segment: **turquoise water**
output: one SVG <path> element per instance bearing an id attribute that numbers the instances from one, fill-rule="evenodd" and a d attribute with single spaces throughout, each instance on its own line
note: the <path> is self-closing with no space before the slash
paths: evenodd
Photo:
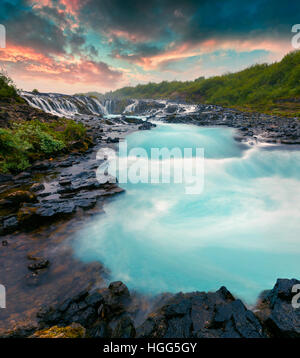
<path id="1" fill-rule="evenodd" d="M 111 271 L 111 280 L 122 280 L 131 288 L 146 293 L 172 292 L 202 290 L 216 290 L 223 284 L 234 294 L 250 304 L 254 303 L 261 290 L 273 287 L 277 278 L 300 278 L 300 151 L 242 145 L 233 139 L 234 130 L 226 128 L 202 128 L 176 124 L 159 126 L 153 130 L 136 132 L 127 137 L 128 148 L 143 147 L 149 155 L 153 147 L 204 148 L 204 191 L 196 195 L 186 195 L 185 184 L 150 184 L 146 183 L 130 184 L 120 184 L 127 191 L 105 206 L 105 213 L 92 218 L 78 234 L 74 242 L 75 255 L 83 261 L 100 261 Z"/>

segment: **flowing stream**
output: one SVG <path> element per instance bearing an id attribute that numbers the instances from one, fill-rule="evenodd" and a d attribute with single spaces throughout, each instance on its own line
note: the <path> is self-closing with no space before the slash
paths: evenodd
<path id="1" fill-rule="evenodd" d="M 234 294 L 250 304 L 254 303 L 261 291 L 273 287 L 277 278 L 300 277 L 299 255 L 300 251 L 300 151 L 273 146 L 250 146 L 236 142 L 233 138 L 235 130 L 227 128 L 204 128 L 178 124 L 160 124 L 154 130 L 131 133 L 127 138 L 128 150 L 138 147 L 144 148 L 148 154 L 153 147 L 162 148 L 204 148 L 204 190 L 201 194 L 186 195 L 185 184 L 170 184 L 132 183 L 120 184 L 127 192 L 105 205 L 105 213 L 90 219 L 82 230 L 78 232 L 74 241 L 75 256 L 86 262 L 100 261 L 111 271 L 111 280 L 122 280 L 132 289 L 151 294 L 165 292 L 217 290 L 223 284 Z"/>

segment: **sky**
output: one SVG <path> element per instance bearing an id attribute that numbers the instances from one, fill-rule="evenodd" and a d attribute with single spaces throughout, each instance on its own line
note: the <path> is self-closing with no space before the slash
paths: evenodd
<path id="1" fill-rule="evenodd" d="M 104 92 L 140 83 L 157 82 L 164 80 L 193 80 L 201 76 L 209 77 L 229 72 L 235 72 L 256 63 L 266 62 L 270 63 L 281 59 L 285 54 L 293 50 L 291 43 L 292 36 L 291 29 L 294 24 L 300 23 L 300 1 L 256 0 L 247 1 L 243 0 L 128 0 L 0 0 L 0 23 L 6 27 L 6 48 L 0 48 L 0 65 L 14 81 L 19 89 L 30 90 L 36 88 L 42 92 L 53 92 L 71 94 L 91 91 Z"/>

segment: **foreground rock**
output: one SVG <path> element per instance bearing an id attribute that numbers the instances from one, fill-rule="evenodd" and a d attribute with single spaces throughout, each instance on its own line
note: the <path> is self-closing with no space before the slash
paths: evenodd
<path id="1" fill-rule="evenodd" d="M 197 292 L 184 294 L 180 293 L 176 295 L 164 306 L 150 316 L 138 330 L 138 337 L 161 338 L 247 338 L 259 338 L 264 337 L 263 328 L 253 312 L 249 311 L 240 300 L 236 300 L 225 287 L 221 287 L 217 292 L 211 293 Z"/>
<path id="2" fill-rule="evenodd" d="M 300 308 L 296 309 L 292 307 L 292 300 L 293 298 L 299 290 L 293 292 L 292 288 L 296 285 L 300 285 L 300 281 L 294 279 L 290 280 L 286 279 L 278 279 L 273 289 L 269 291 L 265 291 L 258 306 L 257 316 L 259 317 L 269 334 L 275 337 L 286 338 L 300 338 Z"/>
<path id="3" fill-rule="evenodd" d="M 297 280 L 279 279 L 273 289 L 265 292 L 257 307 L 252 311 L 246 308 L 242 301 L 234 298 L 232 294 L 224 287 L 215 292 L 207 292 L 179 293 L 162 300 L 148 316 L 141 325 L 137 324 L 137 317 L 141 309 L 136 307 L 136 302 L 126 286 L 120 281 L 111 283 L 108 288 L 91 291 L 84 291 L 54 307 L 42 308 L 38 314 L 38 326 L 19 328 L 15 331 L 8 332 L 5 337 L 32 337 L 59 338 L 72 337 L 125 338 L 141 337 L 146 338 L 258 338 L 281 337 L 295 338 L 300 336 L 300 309 L 292 308 L 291 301 L 293 297 L 292 287 L 300 282 Z"/>

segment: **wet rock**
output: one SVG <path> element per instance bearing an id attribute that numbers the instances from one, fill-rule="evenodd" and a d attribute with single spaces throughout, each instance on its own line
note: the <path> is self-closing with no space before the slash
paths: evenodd
<path id="1" fill-rule="evenodd" d="M 106 140 L 107 143 L 118 143 L 119 142 L 119 138 L 117 137 L 114 138 L 108 137 Z"/>
<path id="2" fill-rule="evenodd" d="M 98 319 L 98 309 L 103 301 L 103 297 L 100 292 L 94 291 L 90 293 L 87 291 L 83 291 L 78 294 L 72 298 L 65 300 L 63 303 L 53 307 L 41 309 L 38 314 L 39 325 L 42 327 L 50 327 L 57 324 L 62 325 L 68 325 L 74 322 L 81 324 L 87 328 L 91 327 Z"/>
<path id="3" fill-rule="evenodd" d="M 100 320 L 92 326 L 93 327 L 89 329 L 89 336 L 93 338 L 110 338 L 112 334 L 112 331 L 107 322 L 102 320 Z"/>
<path id="4" fill-rule="evenodd" d="M 33 223 L 36 219 L 36 216 L 37 208 L 33 206 L 29 206 L 25 204 L 19 209 L 17 216 L 19 225 L 29 225 Z"/>
<path id="5" fill-rule="evenodd" d="M 0 335 L 0 338 L 25 338 L 31 336 L 38 328 L 37 324 L 36 324 L 33 322 L 28 324 L 22 325 L 23 324 L 16 325 L 10 330 L 6 332 L 2 335 Z"/>
<path id="6" fill-rule="evenodd" d="M 49 260 L 45 259 L 36 259 L 34 263 L 32 263 L 27 266 L 29 270 L 35 271 L 47 268 L 48 267 L 50 263 Z"/>
<path id="7" fill-rule="evenodd" d="M 184 294 L 180 293 L 171 298 L 164 306 L 152 313 L 142 325 L 137 330 L 137 337 L 160 338 L 223 338 L 227 337 L 246 338 L 257 338 L 264 337 L 263 329 L 259 321 L 251 311 L 247 310 L 240 300 L 236 300 L 226 288 L 224 287 L 214 293 L 209 293 L 199 292 Z"/>
<path id="8" fill-rule="evenodd" d="M 19 190 L 5 196 L 1 201 L 0 199 L 0 206 L 5 207 L 17 207 L 21 205 L 19 204 L 26 203 L 32 203 L 37 201 L 36 196 L 35 194 L 29 191 L 25 191 Z"/>
<path id="9" fill-rule="evenodd" d="M 140 130 L 148 130 L 154 127 L 156 127 L 156 125 L 150 122 L 145 122 L 140 126 L 137 128 Z"/>
<path id="10" fill-rule="evenodd" d="M 174 113 L 178 110 L 178 106 L 176 105 L 168 105 L 166 109 L 164 110 L 168 113 Z"/>
<path id="11" fill-rule="evenodd" d="M 59 181 L 59 185 L 63 186 L 70 185 L 71 184 L 71 180 L 69 179 L 63 179 Z"/>
<path id="12" fill-rule="evenodd" d="M 34 192 L 38 192 L 44 190 L 45 188 L 44 184 L 40 183 L 36 183 L 32 185 L 30 189 L 30 190 Z"/>
<path id="13" fill-rule="evenodd" d="M 0 184 L 8 182 L 12 180 L 13 179 L 12 175 L 0 174 Z"/>
<path id="14" fill-rule="evenodd" d="M 48 170 L 52 168 L 53 168 L 54 164 L 49 161 L 50 160 L 46 160 L 42 161 L 38 161 L 33 164 L 31 168 L 32 170 L 41 171 Z"/>
<path id="15" fill-rule="evenodd" d="M 260 319 L 271 337 L 296 338 L 300 338 L 300 308 L 294 308 L 292 304 L 292 299 L 299 290 L 294 293 L 292 289 L 294 285 L 299 285 L 300 281 L 295 279 L 278 279 L 273 289 L 264 293 L 264 296 L 259 304 L 257 308 L 256 314 Z"/>
<path id="16" fill-rule="evenodd" d="M 133 338 L 136 336 L 136 332 L 133 321 L 132 320 L 129 316 L 126 315 L 121 318 L 118 323 L 112 334 L 112 338 Z"/>
<path id="17" fill-rule="evenodd" d="M 31 173 L 27 172 L 23 172 L 19 174 L 14 177 L 14 181 L 15 180 L 17 181 L 31 178 Z"/>
<path id="18" fill-rule="evenodd" d="M 5 233 L 10 233 L 14 231 L 18 228 L 19 225 L 18 220 L 16 216 L 11 216 L 13 217 L 8 218 L 3 221 L 3 229 Z"/>
<path id="19" fill-rule="evenodd" d="M 50 200 L 41 206 L 37 208 L 36 213 L 39 216 L 43 218 L 49 218 L 60 215 L 68 215 L 72 214 L 76 211 L 76 207 L 74 203 L 75 202 L 70 201 Z"/>

